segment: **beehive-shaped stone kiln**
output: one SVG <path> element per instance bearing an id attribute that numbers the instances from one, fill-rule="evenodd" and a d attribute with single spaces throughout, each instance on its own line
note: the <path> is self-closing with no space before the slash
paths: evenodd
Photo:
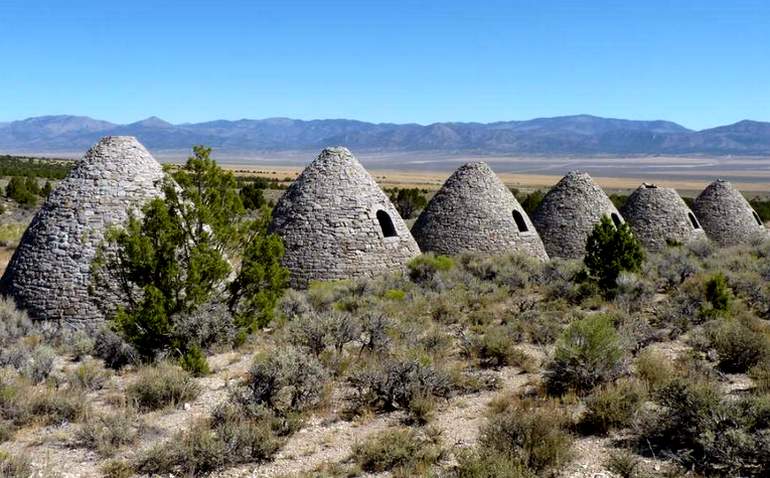
<path id="1" fill-rule="evenodd" d="M 648 250 L 657 251 L 665 248 L 667 244 L 676 243 L 683 244 L 705 236 L 703 229 L 693 213 L 674 189 L 661 187 L 644 183 L 631 194 L 621 210 L 622 215 L 629 224 L 634 234 Z"/>
<path id="2" fill-rule="evenodd" d="M 748 242 L 756 237 L 767 236 L 767 230 L 758 215 L 740 192 L 730 182 L 720 179 L 711 183 L 694 201 L 693 210 L 703 227 L 707 235 L 713 240 L 723 246 L 730 246 Z"/>
<path id="3" fill-rule="evenodd" d="M 545 196 L 541 204 L 533 215 L 532 220 L 541 238 L 550 257 L 573 258 L 577 259 L 584 257 L 586 241 L 595 226 L 606 214 L 617 226 L 623 222 L 622 217 L 605 193 L 586 172 L 572 171 L 562 178 Z"/>
<path id="4" fill-rule="evenodd" d="M 291 287 L 304 288 L 313 280 L 335 280 L 374 276 L 385 272 L 403 269 L 408 261 L 419 254 L 420 250 L 402 219 L 388 198 L 356 158 L 344 147 L 325 149 L 301 174 L 280 199 L 274 210 L 270 230 L 283 238 L 285 249 L 284 264 L 291 271 Z"/>
<path id="5" fill-rule="evenodd" d="M 485 162 L 474 162 L 463 165 L 450 176 L 439 191 L 434 195 L 413 226 L 412 234 L 423 252 L 431 251 L 442 254 L 456 254 L 464 252 L 478 252 L 494 254 L 522 253 L 546 260 L 547 256 L 543 243 L 528 216 L 511 192 Z"/>
<path id="6" fill-rule="evenodd" d="M 104 319 L 103 309 L 98 303 L 106 298 L 88 292 L 91 281 L 91 264 L 107 230 L 111 227 L 123 224 L 127 220 L 129 211 L 139 209 L 148 200 L 160 194 L 160 183 L 163 177 L 163 169 L 145 148 L 133 137 L 105 137 L 92 147 L 74 167 L 70 174 L 56 186 L 25 232 L 0 282 L 0 292 L 13 297 L 19 306 L 27 310 L 34 319 L 57 320 L 74 323 Z"/>

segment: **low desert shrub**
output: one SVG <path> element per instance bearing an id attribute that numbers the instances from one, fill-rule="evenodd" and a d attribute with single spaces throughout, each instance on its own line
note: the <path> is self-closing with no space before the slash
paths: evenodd
<path id="1" fill-rule="evenodd" d="M 127 342 L 115 332 L 106 326 L 98 329 L 95 334 L 94 341 L 94 356 L 103 359 L 107 368 L 119 369 L 124 366 L 138 364 L 140 360 L 139 356 L 135 348 Z"/>
<path id="2" fill-rule="evenodd" d="M 410 279 L 417 283 L 424 283 L 434 278 L 437 273 L 450 270 L 454 267 L 454 262 L 450 257 L 428 253 L 417 257 L 411 260 L 407 265 Z"/>
<path id="3" fill-rule="evenodd" d="M 154 410 L 169 407 L 174 407 L 196 398 L 200 392 L 200 388 L 190 374 L 179 367 L 165 362 L 154 365 L 144 367 L 139 370 L 136 380 L 126 387 L 126 395 L 129 401 L 142 411 Z"/>
<path id="4" fill-rule="evenodd" d="M 250 369 L 246 384 L 237 394 L 237 401 L 243 405 L 254 406 L 262 406 L 279 414 L 288 414 L 294 412 L 301 412 L 314 408 L 321 403 L 328 376 L 324 368 L 315 357 L 293 347 L 284 347 L 277 353 L 261 354 L 256 357 Z"/>
<path id="5" fill-rule="evenodd" d="M 4 451 L 0 451 L 0 476 L 8 478 L 27 478 L 33 475 L 33 471 L 30 460 L 27 456 L 15 454 L 11 454 Z"/>
<path id="6" fill-rule="evenodd" d="M 466 450 L 456 453 L 458 462 L 456 474 L 458 478 L 491 478 L 495 477 L 518 478 L 536 478 L 536 474 L 529 470 L 519 462 L 508 454 L 486 450 L 482 452 L 478 450 Z"/>
<path id="7" fill-rule="evenodd" d="M 50 374 L 52 370 L 54 360 L 56 355 L 54 350 L 46 345 L 40 345 L 21 340 L 16 343 L 8 346 L 0 351 L 0 366 L 10 366 L 14 368 L 23 376 L 29 379 L 34 383 L 39 383 L 46 379 Z"/>
<path id="8" fill-rule="evenodd" d="M 346 345 L 361 337 L 361 326 L 358 320 L 351 314 L 337 311 L 330 311 L 326 312 L 308 312 L 295 316 L 288 325 L 288 340 L 295 345 L 307 348 L 311 353 L 317 357 L 327 348 L 331 348 L 339 354 Z"/>
<path id="9" fill-rule="evenodd" d="M 760 395 L 770 393 L 770 361 L 765 360 L 748 370 L 748 374 L 754 383 L 754 392 Z"/>
<path id="10" fill-rule="evenodd" d="M 101 389 L 110 376 L 110 372 L 103 367 L 99 361 L 92 359 L 87 359 L 82 362 L 72 371 L 68 375 L 68 380 L 71 385 L 87 391 L 95 391 Z"/>
<path id="11" fill-rule="evenodd" d="M 620 339 L 613 325 L 613 317 L 597 314 L 574 322 L 568 326 L 557 343 L 553 358 L 548 364 L 544 373 L 546 386 L 549 392 L 556 395 L 572 390 L 578 393 L 588 392 L 596 386 L 617 377 L 622 369 L 624 353 L 620 343 Z"/>
<path id="12" fill-rule="evenodd" d="M 533 359 L 514 345 L 515 341 L 505 326 L 488 327 L 483 334 L 469 336 L 465 344 L 465 355 L 475 359 L 482 368 L 516 365 L 530 372 L 536 367 Z"/>
<path id="13" fill-rule="evenodd" d="M 637 357 L 635 361 L 636 376 L 644 382 L 649 390 L 656 391 L 671 382 L 674 378 L 675 371 L 671 361 L 660 352 L 650 349 L 644 349 Z"/>
<path id="14" fill-rule="evenodd" d="M 614 383 L 607 384 L 596 389 L 586 399 L 586 412 L 580 425 L 588 432 L 604 434 L 611 430 L 625 428 L 632 424 L 647 395 L 645 388 L 641 383 L 633 380 L 620 380 Z"/>
<path id="15" fill-rule="evenodd" d="M 743 320 L 735 319 L 719 319 L 707 329 L 707 335 L 711 345 L 717 352 L 720 367 L 723 371 L 733 373 L 742 373 L 769 357 L 770 353 L 770 337 L 764 332 L 748 325 L 755 321 L 748 318 Z M 760 323 L 756 324 L 757 328 L 761 327 Z"/>
<path id="16" fill-rule="evenodd" d="M 134 410 L 130 408 L 123 408 L 110 413 L 90 415 L 85 418 L 84 422 L 76 433 L 76 439 L 81 445 L 96 450 L 101 456 L 110 456 L 119 448 L 136 442 L 144 427 L 144 423 Z"/>
<path id="17" fill-rule="evenodd" d="M 480 431 L 478 442 L 479 452 L 483 454 L 491 453 L 507 456 L 514 462 L 539 475 L 548 472 L 556 473 L 571 460 L 573 438 L 567 430 L 569 420 L 565 413 L 550 403 L 541 403 L 538 407 L 535 403 L 521 402 L 512 405 L 498 414 L 492 415 Z"/>
<path id="18" fill-rule="evenodd" d="M 619 450 L 610 453 L 606 462 L 605 465 L 608 470 L 620 478 L 640 478 L 639 473 L 640 465 L 641 461 L 639 457 L 627 450 Z"/>
<path id="19" fill-rule="evenodd" d="M 404 358 L 388 358 L 369 361 L 364 367 L 352 373 L 348 378 L 348 382 L 354 391 L 353 401 L 355 408 L 386 412 L 398 409 L 407 409 L 418 396 L 422 400 L 426 400 L 430 397 L 448 397 L 451 390 L 451 383 L 449 375 L 431 365 L 414 359 Z"/>
<path id="20" fill-rule="evenodd" d="M 767 439 L 770 428 L 770 401 L 765 397 L 749 397 L 737 400 L 723 399 L 717 385 L 708 381 L 678 378 L 660 390 L 655 397 L 660 410 L 643 422 L 639 439 L 640 450 L 651 450 L 657 454 L 667 454 L 673 457 L 686 468 L 691 468 L 708 476 L 766 476 L 770 469 L 770 443 Z"/>
<path id="21" fill-rule="evenodd" d="M 216 301 L 207 304 L 188 313 L 183 313 L 174 317 L 172 335 L 175 341 L 191 347 L 195 347 L 202 351 L 207 351 L 217 346 L 234 344 L 240 331 L 233 315 L 228 309 L 226 305 Z"/>
<path id="22" fill-rule="evenodd" d="M 15 343 L 20 339 L 33 333 L 33 325 L 27 314 L 23 310 L 17 309 L 15 302 L 10 297 L 0 296 L 0 345 L 4 347 Z"/>
<path id="23" fill-rule="evenodd" d="M 101 466 L 100 470 L 105 478 L 130 478 L 135 476 L 135 471 L 131 464 L 122 460 L 110 460 Z"/>
<path id="24" fill-rule="evenodd" d="M 16 398 L 24 401 L 25 412 L 19 418 L 27 418 L 27 423 L 33 421 L 48 425 L 57 425 L 62 423 L 79 421 L 87 410 L 86 399 L 81 391 L 69 388 L 58 388 L 46 385 L 39 385 L 28 390 L 25 395 Z"/>
<path id="25" fill-rule="evenodd" d="M 677 287 L 690 277 L 701 271 L 701 267 L 695 259 L 689 254 L 687 249 L 680 247 L 668 247 L 659 253 L 651 255 L 645 266 L 645 272 L 652 277 L 656 284 L 664 290 L 669 291 Z"/>
<path id="26" fill-rule="evenodd" d="M 442 451 L 437 437 L 422 437 L 414 430 L 407 428 L 393 428 L 371 435 L 362 442 L 353 446 L 353 460 L 365 471 L 371 473 L 379 473 L 389 471 L 395 471 L 397 476 L 418 476 L 428 471 L 430 467 L 441 457 Z"/>
<path id="27" fill-rule="evenodd" d="M 273 457 L 283 442 L 273 434 L 270 420 L 266 418 L 255 420 L 245 416 L 232 407 L 229 411 L 224 411 L 220 408 L 211 420 L 200 419 L 192 423 L 189 429 L 181 432 L 167 441 L 151 448 L 140 455 L 136 461 L 133 468 L 138 472 L 153 476 L 166 475 L 205 476 L 217 470 L 243 463 L 261 462 Z"/>

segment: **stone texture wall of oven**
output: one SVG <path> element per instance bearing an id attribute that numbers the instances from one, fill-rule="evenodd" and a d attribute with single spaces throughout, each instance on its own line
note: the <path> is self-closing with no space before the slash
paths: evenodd
<path id="1" fill-rule="evenodd" d="M 145 148 L 133 137 L 105 137 L 89 150 L 75 166 L 69 175 L 56 186 L 25 232 L 0 282 L 0 292 L 12 296 L 21 308 L 27 309 L 33 319 L 56 320 L 71 323 L 104 319 L 104 304 L 99 305 L 99 290 L 90 295 L 91 275 L 91 264 L 108 228 L 125 223 L 130 210 L 138 209 L 148 200 L 160 194 L 159 186 L 164 174 L 161 167 Z"/>
<path id="2" fill-rule="evenodd" d="M 542 239 L 549 257 L 555 257 L 579 259 L 585 255 L 585 247 L 587 239 L 594 227 L 604 215 L 610 216 L 615 223 L 623 223 L 623 218 L 603 191 L 586 172 L 572 171 L 562 178 L 546 195 L 542 203 L 533 215 L 532 220 Z"/>
<path id="3" fill-rule="evenodd" d="M 527 214 L 510 191 L 485 162 L 473 162 L 461 166 L 448 178 L 440 190 L 434 195 L 413 226 L 412 233 L 421 250 L 451 255 L 466 252 L 478 252 L 492 254 L 503 254 L 520 253 L 533 256 L 543 260 L 548 258 L 542 241 Z"/>
<path id="4" fill-rule="evenodd" d="M 270 230 L 283 238 L 286 251 L 283 263 L 291 270 L 291 287 L 304 288 L 313 280 L 334 280 L 370 277 L 390 271 L 403 270 L 407 262 L 419 254 L 420 250 L 402 219 L 388 198 L 356 158 L 344 147 L 325 149 L 302 173 L 279 200 L 274 210 Z"/>

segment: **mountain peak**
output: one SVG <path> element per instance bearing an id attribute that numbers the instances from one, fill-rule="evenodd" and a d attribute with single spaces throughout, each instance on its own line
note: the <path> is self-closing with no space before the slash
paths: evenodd
<path id="1" fill-rule="evenodd" d="M 131 124 L 130 126 L 139 126 L 147 128 L 169 128 L 174 126 L 174 125 L 156 116 L 151 116 L 147 118 Z"/>

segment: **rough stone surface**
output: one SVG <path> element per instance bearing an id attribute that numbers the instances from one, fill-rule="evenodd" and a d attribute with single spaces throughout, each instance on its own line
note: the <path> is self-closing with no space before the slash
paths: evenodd
<path id="1" fill-rule="evenodd" d="M 374 276 L 389 271 L 404 269 L 407 262 L 419 254 L 420 250 L 402 219 L 388 198 L 364 168 L 346 148 L 326 148 L 302 173 L 279 200 L 274 210 L 270 230 L 283 237 L 286 250 L 284 263 L 291 273 L 291 286 L 297 288 L 306 287 L 311 280 L 335 280 Z M 387 238 L 378 218 L 378 212 L 391 220 L 395 235 Z"/>
<path id="2" fill-rule="evenodd" d="M 757 236 L 767 236 L 767 230 L 756 213 L 742 194 L 727 181 L 719 179 L 713 182 L 695 199 L 693 209 L 708 236 L 713 240 L 723 246 L 729 246 L 749 242 Z"/>
<path id="3" fill-rule="evenodd" d="M 450 176 L 439 191 L 434 195 L 413 226 L 412 233 L 422 251 L 430 251 L 442 254 L 456 254 L 464 252 L 478 252 L 494 254 L 522 253 L 546 260 L 547 256 L 543 243 L 525 211 L 510 191 L 485 162 L 476 162 L 463 165 Z M 521 221 L 521 229 L 516 221 Z"/>
<path id="4" fill-rule="evenodd" d="M 72 323 L 105 319 L 99 299 L 89 293 L 91 264 L 108 228 L 126 222 L 130 210 L 139 208 L 146 201 L 159 194 L 159 183 L 163 176 L 162 168 L 142 145 L 134 137 L 105 137 L 87 152 L 83 159 L 77 163 L 67 178 L 61 181 L 50 195 L 25 232 L 0 282 L 0 292 L 9 295 L 35 319 L 56 320 Z"/>
<path id="5" fill-rule="evenodd" d="M 668 243 L 677 243 L 684 244 L 696 239 L 705 237 L 705 233 L 693 213 L 674 189 L 659 187 L 644 183 L 631 194 L 621 210 L 622 215 L 629 224 L 634 234 L 648 250 L 657 251 L 665 248 Z"/>
<path id="6" fill-rule="evenodd" d="M 602 189 L 595 184 L 590 176 L 586 172 L 571 171 L 546 194 L 542 203 L 533 215 L 532 220 L 543 241 L 546 251 L 551 258 L 557 257 L 578 259 L 584 257 L 586 240 L 603 215 L 611 216 L 615 222 L 623 223 L 623 218 Z"/>

